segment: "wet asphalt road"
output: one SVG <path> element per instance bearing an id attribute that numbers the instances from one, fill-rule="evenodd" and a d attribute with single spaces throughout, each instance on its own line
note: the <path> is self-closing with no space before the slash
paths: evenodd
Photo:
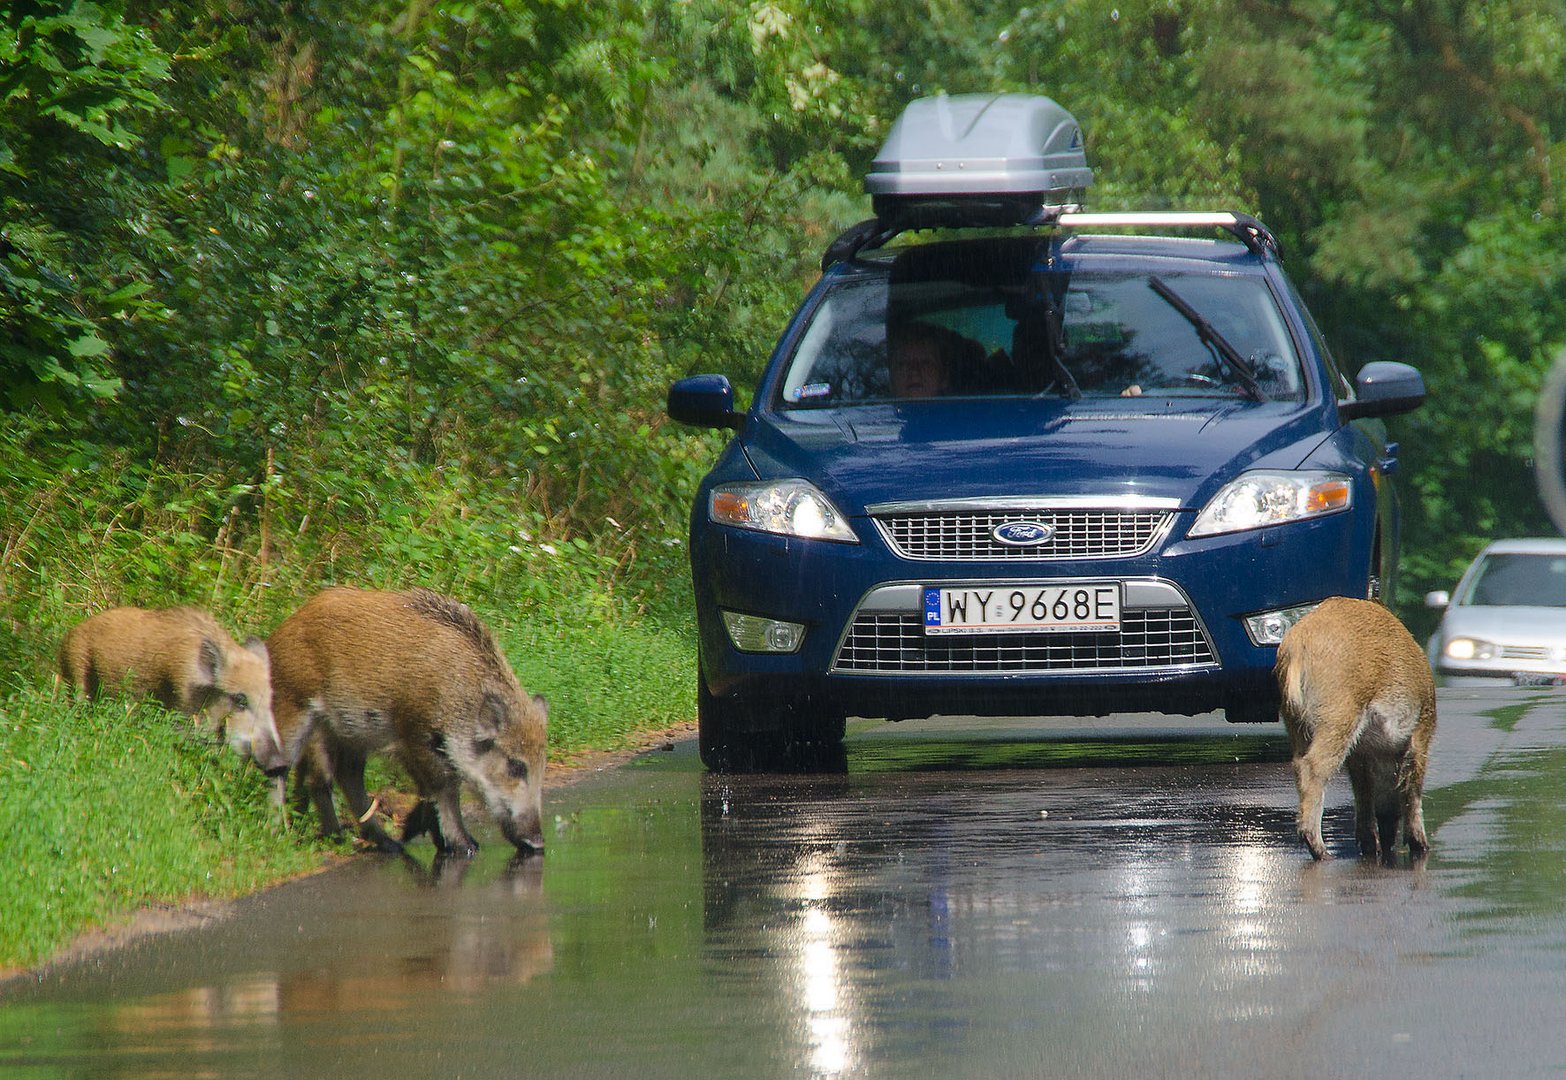
<path id="1" fill-rule="evenodd" d="M 706 776 L 686 743 L 557 793 L 546 807 L 556 822 L 545 857 L 514 861 L 494 829 L 474 863 L 433 865 L 427 845 L 408 861 L 374 856 L 240 903 L 232 918 L 0 986 L 0 1072 L 7 1076 L 1073 1077 L 1534 1077 L 1566 1069 L 1566 691 L 1444 692 L 1425 805 L 1434 851 L 1422 865 L 1367 866 L 1353 856 L 1351 796 L 1341 775 L 1329 791 L 1326 831 L 1337 860 L 1313 865 L 1293 834 L 1294 793 L 1281 726 L 1233 727 L 1213 717 L 851 725 L 847 774 L 812 778 Z"/>

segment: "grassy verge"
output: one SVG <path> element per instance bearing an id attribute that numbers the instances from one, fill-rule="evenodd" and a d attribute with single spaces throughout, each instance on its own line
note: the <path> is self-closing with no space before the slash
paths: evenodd
<path id="1" fill-rule="evenodd" d="M 523 686 L 531 693 L 542 693 L 549 702 L 550 761 L 567 762 L 580 751 L 615 749 L 631 744 L 638 733 L 663 728 L 694 718 L 696 677 L 694 634 L 648 621 L 570 623 L 529 622 L 508 626 L 490 620 Z"/>
<path id="2" fill-rule="evenodd" d="M 314 818 L 297 815 L 285 826 L 271 809 L 265 778 L 225 748 L 195 734 L 187 718 L 128 701 L 71 702 L 41 681 L 14 689 L 0 703 L 0 970 L 38 965 L 87 929 L 112 925 L 143 906 L 235 897 L 317 868 L 341 848 L 316 839 Z M 568 761 L 581 751 L 618 748 L 633 741 L 638 732 L 669 726 L 691 716 L 694 652 L 685 633 L 645 623 L 513 623 L 485 614 L 526 687 L 550 699 L 551 761 Z M 381 780 L 404 784 L 398 770 L 382 765 Z"/>
<path id="3" fill-rule="evenodd" d="M 271 815 L 261 773 L 192 734 L 187 721 L 150 706 L 111 702 L 71 706 L 34 689 L 11 694 L 0 707 L 0 828 L 6 854 L 0 860 L 0 968 L 33 965 L 89 927 L 106 924 L 148 903 L 231 897 L 319 866 L 325 849 L 299 826 L 285 828 Z"/>

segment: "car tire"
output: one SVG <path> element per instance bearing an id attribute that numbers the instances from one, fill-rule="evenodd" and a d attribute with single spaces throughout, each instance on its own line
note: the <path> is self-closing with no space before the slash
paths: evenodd
<path id="1" fill-rule="evenodd" d="M 710 692 L 704 674 L 698 673 L 698 753 L 704 765 L 711 771 L 733 773 L 781 772 L 793 773 L 846 772 L 846 753 L 844 749 L 845 717 L 840 713 L 813 709 L 808 702 L 769 702 L 717 697 Z"/>
<path id="2" fill-rule="evenodd" d="M 1278 703 L 1253 699 L 1232 700 L 1224 706 L 1225 719 L 1230 723 L 1245 724 L 1270 723 L 1276 722 L 1280 719 Z"/>

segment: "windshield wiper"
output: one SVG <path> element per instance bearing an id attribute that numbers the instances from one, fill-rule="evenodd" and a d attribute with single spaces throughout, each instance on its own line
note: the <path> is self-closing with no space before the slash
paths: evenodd
<path id="1" fill-rule="evenodd" d="M 1269 400 L 1247 361 L 1229 341 L 1208 320 L 1192 307 L 1158 276 L 1153 276 L 1148 279 L 1149 286 L 1193 326 L 1202 342 L 1214 350 L 1221 360 L 1231 368 L 1256 401 Z"/>

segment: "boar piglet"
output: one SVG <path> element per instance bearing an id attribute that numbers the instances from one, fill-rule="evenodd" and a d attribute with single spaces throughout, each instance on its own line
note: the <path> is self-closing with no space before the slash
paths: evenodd
<path id="1" fill-rule="evenodd" d="M 228 743 L 243 756 L 252 758 L 269 774 L 279 773 L 288 767 L 274 722 L 266 645 L 255 637 L 240 646 L 209 612 L 189 605 L 153 610 L 130 607 L 113 608 L 90 617 L 68 630 L 59 652 L 59 677 L 89 698 L 122 690 L 139 697 L 152 696 L 166 708 L 196 717 L 212 730 L 224 729 Z"/>
<path id="2" fill-rule="evenodd" d="M 1412 854 L 1421 857 L 1429 848 L 1422 812 L 1422 797 L 1430 744 L 1437 724 L 1434 679 L 1422 649 L 1394 615 L 1378 603 L 1341 597 L 1326 600 L 1287 631 L 1280 646 L 1275 669 L 1282 700 L 1282 717 L 1290 739 L 1299 797 L 1298 832 L 1316 860 L 1328 856 L 1321 835 L 1324 788 L 1345 759 L 1353 788 L 1357 839 L 1362 857 L 1392 857 L 1403 831 Z"/>
<path id="3" fill-rule="evenodd" d="M 329 835 L 340 830 L 332 795 L 333 779 L 340 786 L 366 840 L 388 852 L 402 849 L 376 822 L 364 783 L 365 762 L 372 752 L 392 752 L 404 764 L 423 801 L 409 820 L 406 838 L 428 829 L 441 851 L 470 856 L 478 847 L 461 820 L 460 795 L 464 781 L 476 791 L 508 840 L 519 849 L 542 849 L 541 799 L 546 753 L 547 708 L 542 698 L 526 695 L 487 628 L 464 603 L 425 589 L 394 592 L 335 587 L 317 594 L 277 627 L 269 639 L 278 730 Z"/>

